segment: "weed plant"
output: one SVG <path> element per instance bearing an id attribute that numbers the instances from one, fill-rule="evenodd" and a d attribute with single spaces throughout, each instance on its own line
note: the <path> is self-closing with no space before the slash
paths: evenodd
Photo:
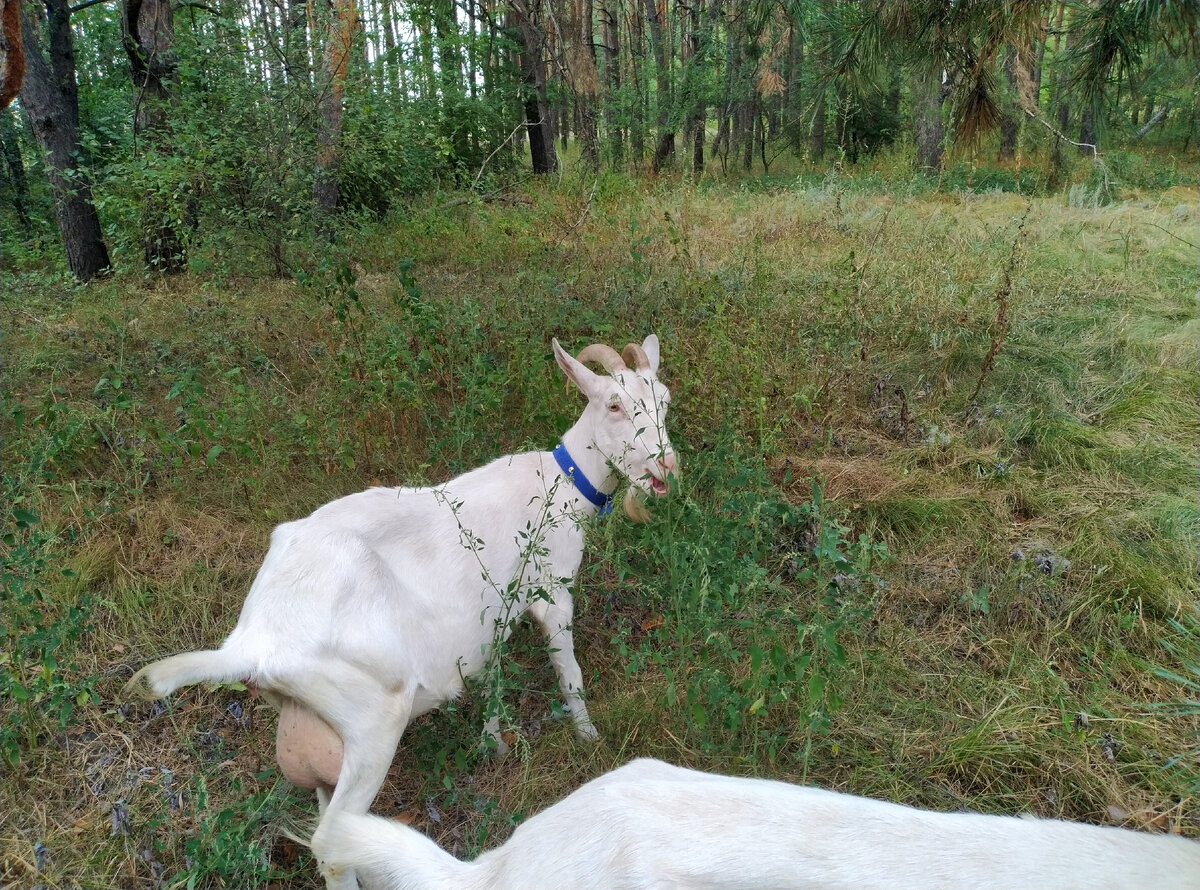
<path id="1" fill-rule="evenodd" d="M 548 343 L 624 342 L 655 330 L 664 342 L 663 376 L 674 392 L 671 437 L 682 457 L 681 482 L 642 527 L 615 517 L 593 523 L 577 591 L 575 641 L 601 743 L 581 745 L 562 716 L 540 634 L 520 628 L 478 687 L 408 729 L 375 811 L 409 821 L 460 856 L 500 843 L 517 823 L 603 771 L 641 754 L 734 774 L 774 776 L 941 809 L 1020 812 L 1200 835 L 1195 672 L 1197 636 L 1197 340 L 1194 188 L 1121 185 L 1103 202 L 1028 187 L 899 181 L 882 169 L 849 177 L 779 176 L 739 186 L 706 180 L 639 190 L 620 178 L 530 185 L 509 201 L 411 204 L 401 216 L 365 222 L 287 281 L 244 276 L 216 257 L 205 272 L 163 282 L 120 276 L 79 290 L 38 274 L 5 274 L 3 654 L 0 658 L 0 883 L 17 887 L 316 887 L 316 871 L 282 829 L 304 833 L 316 807 L 275 773 L 271 711 L 238 686 L 185 689 L 164 704 L 122 703 L 117 692 L 136 666 L 173 652 L 217 645 L 233 625 L 273 526 L 366 485 L 434 483 L 508 451 L 551 447 L 581 407 L 554 370 Z M 501 702 L 510 756 L 495 761 L 480 750 L 480 727 Z M 1007 301 L 1006 327 L 996 336 L 998 294 Z"/>

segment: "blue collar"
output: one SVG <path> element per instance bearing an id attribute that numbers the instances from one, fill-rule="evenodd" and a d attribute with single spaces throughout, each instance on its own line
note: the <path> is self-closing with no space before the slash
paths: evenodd
<path id="1" fill-rule="evenodd" d="M 583 472 L 577 469 L 564 444 L 560 442 L 553 452 L 553 456 L 561 469 L 570 479 L 581 495 L 599 509 L 599 515 L 605 515 L 611 512 L 613 498 L 611 494 L 603 494 L 596 490 L 586 477 Z"/>

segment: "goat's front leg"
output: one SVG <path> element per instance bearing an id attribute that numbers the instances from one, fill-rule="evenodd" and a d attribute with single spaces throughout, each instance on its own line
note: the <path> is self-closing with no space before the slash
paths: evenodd
<path id="1" fill-rule="evenodd" d="M 599 735 L 589 716 L 584 698 L 582 672 L 574 654 L 572 625 L 573 597 L 564 589 L 558 589 L 553 601 L 539 600 L 530 604 L 529 613 L 542 629 L 548 638 L 550 659 L 557 673 L 562 694 L 571 712 L 577 735 L 581 740 L 592 741 L 599 739 Z"/>

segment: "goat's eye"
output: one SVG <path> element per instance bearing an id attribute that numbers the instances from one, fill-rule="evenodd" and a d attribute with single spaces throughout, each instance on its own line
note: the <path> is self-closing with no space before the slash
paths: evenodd
<path id="1" fill-rule="evenodd" d="M 623 409 L 619 403 L 613 403 L 608 406 L 609 413 L 613 415 L 618 415 L 623 413 Z"/>

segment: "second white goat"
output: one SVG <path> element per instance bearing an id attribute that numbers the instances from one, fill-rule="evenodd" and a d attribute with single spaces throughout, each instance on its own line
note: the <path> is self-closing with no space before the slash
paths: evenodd
<path id="1" fill-rule="evenodd" d="M 297 785 L 316 789 L 323 818 L 333 812 L 366 813 L 384 780 L 399 740 L 410 720 L 460 695 L 464 678 L 480 672 L 521 615 L 528 612 L 550 639 L 550 658 L 581 739 L 598 737 L 584 701 L 582 674 L 573 651 L 572 598 L 567 586 L 577 574 L 585 545 L 582 521 L 608 505 L 621 475 L 645 493 L 664 495 L 677 462 L 664 426 L 670 393 L 658 380 L 659 342 L 653 334 L 619 354 L 608 346 L 591 345 L 573 359 L 554 341 L 554 355 L 563 372 L 587 397 L 587 406 L 555 451 L 509 455 L 438 486 L 426 488 L 374 488 L 328 503 L 306 518 L 278 526 L 234 629 L 218 649 L 180 654 L 142 667 L 125 687 L 160 697 L 193 683 L 244 681 L 281 711 L 276 753 L 283 773 Z M 353 874 L 328 879 L 331 887 L 355 887 Z M 610 374 L 594 374 L 584 362 L 601 362 Z M 319 842 L 313 848 L 320 862 L 324 853 Z"/>
<path id="2" fill-rule="evenodd" d="M 1200 887 L 1200 842 L 1115 828 L 1041 819 L 925 811 L 893 803 L 775 781 L 715 775 L 640 759 L 595 779 L 519 826 L 504 845 L 461 863 L 415 829 L 377 816 L 343 813 L 321 823 L 313 840 L 323 846 L 328 873 L 354 868 L 371 890 L 521 890 L 538 886 L 584 890 L 659 890 L 663 888 L 772 890 L 1068 890 L 1195 890 Z"/>

